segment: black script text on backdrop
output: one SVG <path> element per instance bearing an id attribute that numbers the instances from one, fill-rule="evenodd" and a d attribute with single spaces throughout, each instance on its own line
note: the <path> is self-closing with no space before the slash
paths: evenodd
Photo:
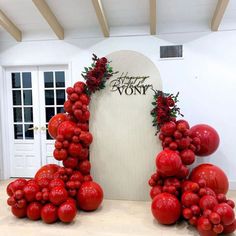
<path id="1" fill-rule="evenodd" d="M 150 77 L 148 76 L 128 76 L 128 72 L 126 73 L 123 72 L 120 76 L 110 82 L 111 91 L 114 92 L 118 91 L 120 95 L 124 95 L 123 94 L 130 96 L 128 95 L 146 95 L 146 93 L 148 89 L 152 89 L 153 86 L 150 84 L 145 84 L 146 80 Z"/>

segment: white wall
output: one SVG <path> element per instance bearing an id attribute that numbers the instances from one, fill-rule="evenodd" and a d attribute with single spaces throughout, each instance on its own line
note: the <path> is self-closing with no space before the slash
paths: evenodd
<path id="1" fill-rule="evenodd" d="M 0 98 L 0 180 L 4 177 L 3 174 L 3 149 L 2 140 L 3 136 L 2 133 L 3 135 L 2 124 L 2 119 L 3 109 L 2 111 L 3 106 L 3 102 L 1 98 L 1 95 Z M 1 76 L 3 72 L 2 69 L 1 65 L 0 67 L 0 87 L 1 89 L 3 87 L 2 85 L 3 79 L 2 81 L 2 76 Z M 0 96 L 2 92 L 0 88 L 0 90 Z M 1 58 L 0 60 L 0 66 L 1 64 Z"/>
<path id="2" fill-rule="evenodd" d="M 236 68 L 235 64 L 236 58 L 236 31 L 224 31 L 226 32 L 207 33 L 169 34 L 157 37 L 149 36 L 116 37 L 108 38 L 70 39 L 63 41 L 52 40 L 48 41 L 31 41 L 19 43 L 0 42 L 0 62 L 4 65 L 31 65 L 46 64 L 71 63 L 72 75 L 73 82 L 81 79 L 80 73 L 84 66 L 89 65 L 91 54 L 95 53 L 99 56 L 105 55 L 117 50 L 126 49 L 135 50 L 144 54 L 150 58 L 157 66 L 160 72 L 163 83 L 164 91 L 176 93 L 180 90 L 180 106 L 186 118 L 193 125 L 199 123 L 206 123 L 211 125 L 217 129 L 221 138 L 221 143 L 217 152 L 210 157 L 203 158 L 199 158 L 198 162 L 211 162 L 216 164 L 225 170 L 231 182 L 231 187 L 236 188 L 236 173 L 235 169 L 236 165 L 235 150 L 236 113 L 235 106 L 236 99 L 234 94 L 236 89 Z M 159 60 L 159 46 L 175 43 L 184 44 L 184 60 Z"/>

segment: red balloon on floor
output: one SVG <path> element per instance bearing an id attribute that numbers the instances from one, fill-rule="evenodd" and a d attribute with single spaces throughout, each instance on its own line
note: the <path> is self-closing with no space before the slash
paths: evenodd
<path id="1" fill-rule="evenodd" d="M 95 183 L 97 182 L 90 181 L 88 182 L 84 182 L 81 186 L 78 192 L 77 197 L 78 205 L 80 209 L 87 211 L 92 211 L 97 209 L 100 205 L 103 199 L 103 191 L 99 184 Z"/>
<path id="2" fill-rule="evenodd" d="M 181 212 L 181 206 L 179 201 L 174 195 L 167 193 L 163 193 L 159 194 L 153 199 L 151 207 L 152 211 L 152 213 L 155 218 L 159 223 L 169 225 L 174 223 L 179 219 Z"/>

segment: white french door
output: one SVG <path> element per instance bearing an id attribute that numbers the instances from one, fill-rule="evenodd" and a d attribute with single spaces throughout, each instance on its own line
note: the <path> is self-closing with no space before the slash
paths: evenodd
<path id="1" fill-rule="evenodd" d="M 68 74 L 67 66 L 42 66 L 38 67 L 30 67 L 8 68 L 6 70 L 7 99 L 8 113 L 9 121 L 8 119 L 9 140 L 7 141 L 10 151 L 10 177 L 33 177 L 36 171 L 43 165 L 49 163 L 58 163 L 53 157 L 52 155 L 54 147 L 54 143 L 47 131 L 47 125 L 50 118 L 56 114 L 64 111 L 63 106 L 65 99 L 65 88 L 71 84 Z"/>

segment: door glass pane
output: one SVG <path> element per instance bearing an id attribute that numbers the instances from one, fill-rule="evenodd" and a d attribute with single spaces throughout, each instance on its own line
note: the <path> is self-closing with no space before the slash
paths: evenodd
<path id="1" fill-rule="evenodd" d="M 46 88 L 50 88 L 54 87 L 53 82 L 53 72 L 44 72 L 44 87 Z"/>
<path id="2" fill-rule="evenodd" d="M 31 80 L 31 73 L 29 72 L 23 72 L 22 74 L 23 88 L 31 88 L 32 87 Z"/>
<path id="3" fill-rule="evenodd" d="M 55 115 L 54 111 L 54 107 L 47 107 L 46 110 L 46 122 L 50 122 L 48 121 Z"/>
<path id="4" fill-rule="evenodd" d="M 65 78 L 64 71 L 58 71 L 56 72 L 55 73 L 56 83 L 56 87 L 65 87 Z"/>
<path id="5" fill-rule="evenodd" d="M 21 73 L 11 73 L 12 83 L 12 88 L 20 88 L 21 87 L 20 74 Z"/>
<path id="6" fill-rule="evenodd" d="M 24 110 L 24 122 L 33 122 L 33 108 L 31 107 L 25 107 Z"/>
<path id="7" fill-rule="evenodd" d="M 45 104 L 48 105 L 54 105 L 54 90 L 45 90 Z"/>
<path id="8" fill-rule="evenodd" d="M 23 90 L 23 93 L 24 105 L 32 105 L 32 91 L 30 90 Z"/>
<path id="9" fill-rule="evenodd" d="M 17 139 L 23 139 L 23 126 L 21 125 L 16 124 L 18 125 L 16 125 L 15 123 L 14 128 L 14 138 Z"/>
<path id="10" fill-rule="evenodd" d="M 22 108 L 13 108 L 13 112 L 14 122 L 22 122 Z"/>
<path id="11" fill-rule="evenodd" d="M 13 105 L 21 105 L 21 91 L 19 90 L 15 90 L 11 92 L 13 92 Z"/>
<path id="12" fill-rule="evenodd" d="M 57 107 L 57 114 L 60 113 L 64 113 L 65 112 L 63 107 Z"/>
<path id="13" fill-rule="evenodd" d="M 34 137 L 34 130 L 31 128 L 33 128 L 33 124 L 26 124 L 24 125 L 25 131 L 25 139 L 33 139 Z"/>
<path id="14" fill-rule="evenodd" d="M 53 140 L 53 139 L 49 134 L 48 129 L 46 131 L 46 139 L 49 140 Z M 47 129 L 48 127 L 48 125 L 46 125 Z"/>
<path id="15" fill-rule="evenodd" d="M 65 101 L 65 90 L 56 90 L 56 101 L 57 105 L 63 105 Z"/>
<path id="16" fill-rule="evenodd" d="M 50 71 L 44 72 L 44 84 L 45 90 L 44 88 L 45 98 L 45 124 L 47 128 L 49 120 L 56 114 L 65 112 L 64 111 L 63 106 L 66 98 L 65 95 L 65 71 L 61 70 L 57 71 L 53 70 L 54 71 Z M 48 140 L 52 140 L 47 130 L 45 133 L 47 141 Z"/>

